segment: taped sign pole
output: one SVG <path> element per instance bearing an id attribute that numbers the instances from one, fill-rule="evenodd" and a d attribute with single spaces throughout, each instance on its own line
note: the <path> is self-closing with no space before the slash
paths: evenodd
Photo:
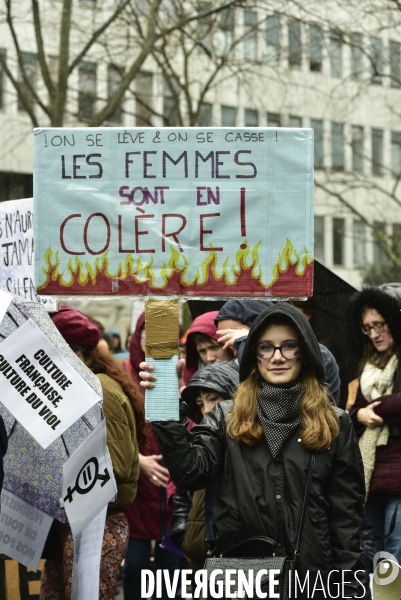
<path id="1" fill-rule="evenodd" d="M 152 389 L 146 389 L 145 400 L 145 415 L 148 421 L 179 420 L 179 389 L 176 368 L 179 356 L 179 306 L 178 299 L 148 299 L 145 306 L 146 354 L 146 361 L 153 365 L 153 371 L 163 383 L 163 386 L 157 386 Z"/>

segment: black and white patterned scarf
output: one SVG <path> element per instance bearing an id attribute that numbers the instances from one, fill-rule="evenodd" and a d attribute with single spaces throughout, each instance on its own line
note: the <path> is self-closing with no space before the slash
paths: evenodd
<path id="1" fill-rule="evenodd" d="M 302 386 L 299 382 L 289 388 L 275 387 L 264 381 L 258 392 L 258 415 L 270 450 L 274 458 L 276 459 L 289 436 L 298 428 L 300 423 L 298 411 L 302 395 Z"/>

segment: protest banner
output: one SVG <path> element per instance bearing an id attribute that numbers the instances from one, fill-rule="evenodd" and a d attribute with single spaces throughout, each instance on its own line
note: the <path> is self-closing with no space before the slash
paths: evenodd
<path id="1" fill-rule="evenodd" d="M 117 493 L 117 487 L 113 472 L 113 468 L 106 447 L 106 423 L 104 419 L 90 434 L 66 462 L 63 466 L 63 478 L 62 493 L 64 506 L 73 535 L 78 535 L 107 504 L 112 500 Z"/>
<path id="2" fill-rule="evenodd" d="M 94 390 L 67 361 L 35 323 L 30 318 L 2 342 L 0 352 L 0 378 L 2 389 L 1 401 L 11 413 L 36 440 L 43 448 L 47 447 L 82 415 L 101 400 Z"/>
<path id="3" fill-rule="evenodd" d="M 313 133 L 312 129 L 190 128 L 139 129 L 99 128 L 90 131 L 86 128 L 47 128 L 34 130 L 34 212 L 40 227 L 35 228 L 35 284 L 40 294 L 178 296 L 208 296 L 299 297 L 311 295 L 313 286 Z"/>
<path id="4" fill-rule="evenodd" d="M 55 300 L 48 297 L 41 297 L 37 295 L 34 283 L 34 261 L 33 218 L 33 198 L 14 200 L 0 203 L 0 288 L 31 301 L 39 301 L 45 305 L 48 310 L 57 310 L 57 305 Z"/>
<path id="5" fill-rule="evenodd" d="M 53 519 L 44 512 L 6 490 L 2 490 L 1 495 L 0 532 L 0 551 L 6 555 L 36 572 L 39 563 L 44 545 Z"/>

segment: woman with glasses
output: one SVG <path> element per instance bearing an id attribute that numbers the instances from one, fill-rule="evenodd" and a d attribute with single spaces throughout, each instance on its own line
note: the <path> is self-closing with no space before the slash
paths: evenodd
<path id="1" fill-rule="evenodd" d="M 280 556 L 293 556 L 295 548 L 311 457 L 315 457 L 309 496 L 301 538 L 298 574 L 302 584 L 309 580 L 302 593 L 298 586 L 297 598 L 362 597 L 364 576 L 359 540 L 359 534 L 364 494 L 363 472 L 360 454 L 351 422 L 348 415 L 333 405 L 324 381 L 324 369 L 318 343 L 306 318 L 299 310 L 285 303 L 279 303 L 264 310 L 256 319 L 249 333 L 240 364 L 240 384 L 232 401 L 219 402 L 203 420 L 189 432 L 185 428 L 185 423 L 173 421 L 152 423 L 165 461 L 177 486 L 194 491 L 216 483 L 213 514 L 217 554 L 231 549 L 239 543 L 261 536 L 274 539 L 275 555 Z M 141 385 L 145 387 L 154 385 L 146 374 Z"/>
<path id="2" fill-rule="evenodd" d="M 401 564 L 401 508 L 397 510 L 401 489 L 401 377 L 399 359 L 401 343 L 401 288 L 399 284 L 388 284 L 378 287 L 367 287 L 353 296 L 349 311 L 349 327 L 350 345 L 360 359 L 359 374 L 360 383 L 355 403 L 350 413 L 354 423 L 363 459 L 367 495 L 366 512 L 376 534 L 385 538 L 377 541 L 377 551 L 385 551 L 391 553 Z"/>

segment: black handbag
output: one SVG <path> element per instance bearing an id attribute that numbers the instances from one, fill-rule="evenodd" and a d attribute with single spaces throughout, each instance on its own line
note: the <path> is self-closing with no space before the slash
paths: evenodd
<path id="1" fill-rule="evenodd" d="M 234 571 L 230 575 L 230 592 L 236 594 L 237 598 L 257 599 L 259 590 L 267 594 L 266 598 L 274 597 L 270 593 L 279 594 L 280 600 L 287 600 L 296 596 L 289 591 L 293 588 L 298 559 L 300 542 L 309 494 L 315 458 L 312 453 L 309 465 L 306 484 L 295 550 L 292 557 L 280 556 L 275 556 L 276 542 L 270 538 L 256 537 L 245 540 L 239 544 L 218 556 L 207 558 L 204 567 L 207 572 L 207 576 L 209 592 L 208 598 L 213 598 L 210 594 L 210 588 L 212 584 L 221 598 L 226 598 L 226 571 L 230 570 Z M 248 585 L 242 585 L 242 594 L 239 588 L 240 578 Z M 212 571 L 221 570 L 222 573 L 212 575 Z M 243 570 L 244 575 L 238 573 Z"/>

